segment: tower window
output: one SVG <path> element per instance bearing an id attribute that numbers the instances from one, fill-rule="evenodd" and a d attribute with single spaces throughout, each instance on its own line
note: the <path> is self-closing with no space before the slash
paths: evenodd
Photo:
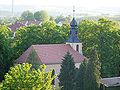
<path id="1" fill-rule="evenodd" d="M 77 34 L 77 31 L 75 31 L 75 34 Z"/>
<path id="2" fill-rule="evenodd" d="M 76 51 L 80 52 L 79 51 L 79 45 L 76 46 Z"/>
<path id="3" fill-rule="evenodd" d="M 55 70 L 53 68 L 52 75 L 53 77 L 55 74 Z M 55 79 L 52 80 L 52 85 L 55 85 Z"/>

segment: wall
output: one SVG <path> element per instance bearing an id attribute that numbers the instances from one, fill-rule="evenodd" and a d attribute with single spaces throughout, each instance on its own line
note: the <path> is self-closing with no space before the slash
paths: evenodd
<path id="1" fill-rule="evenodd" d="M 55 71 L 55 74 L 59 75 L 61 66 L 60 65 L 62 64 L 53 64 L 51 65 L 45 65 L 47 66 L 45 70 L 46 72 L 52 69 L 56 70 Z M 57 76 L 55 80 L 55 85 L 58 86 L 58 83 L 59 81 Z M 79 68 L 80 63 L 77 63 L 75 64 L 76 68 Z"/>

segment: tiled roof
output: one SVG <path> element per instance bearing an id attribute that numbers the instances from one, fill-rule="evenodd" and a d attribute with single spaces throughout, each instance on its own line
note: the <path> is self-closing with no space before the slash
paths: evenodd
<path id="1" fill-rule="evenodd" d="M 84 60 L 85 57 L 82 55 L 80 55 L 80 53 L 76 51 L 68 44 L 48 44 L 46 45 L 33 45 L 29 48 L 17 59 L 17 63 L 22 63 L 26 62 L 27 59 L 29 54 L 30 54 L 31 50 L 34 49 L 36 51 L 37 55 L 38 56 L 40 61 L 45 64 L 58 64 L 62 63 L 62 60 L 65 54 L 69 51 L 70 53 L 70 55 L 71 53 L 74 59 L 74 62 L 77 63 L 78 63 Z"/>
<path id="2" fill-rule="evenodd" d="M 25 25 L 19 22 L 16 22 L 16 23 L 9 26 L 10 29 L 14 32 L 19 28 L 25 26 Z"/>
<path id="3" fill-rule="evenodd" d="M 32 24 L 37 25 L 41 24 L 40 23 L 40 21 L 31 20 L 29 21 L 17 21 L 13 24 L 9 26 L 8 27 L 14 32 L 19 28 L 24 26 L 28 26 Z"/>

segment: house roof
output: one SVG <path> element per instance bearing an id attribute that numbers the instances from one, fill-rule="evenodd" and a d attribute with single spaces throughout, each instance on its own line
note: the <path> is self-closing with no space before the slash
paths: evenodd
<path id="1" fill-rule="evenodd" d="M 41 24 L 40 23 L 40 21 L 34 20 L 30 20 L 28 21 L 17 21 L 13 24 L 9 26 L 8 27 L 14 32 L 19 28 L 24 26 L 28 26 L 32 24 L 37 25 Z"/>
<path id="2" fill-rule="evenodd" d="M 120 77 L 113 77 L 109 78 L 103 78 L 101 79 L 101 83 L 108 87 L 113 86 L 120 86 Z"/>
<path id="3" fill-rule="evenodd" d="M 29 55 L 33 48 L 37 54 L 37 57 L 38 55 L 40 61 L 45 64 L 58 64 L 62 63 L 62 60 L 65 54 L 69 51 L 72 55 L 74 59 L 75 64 L 76 63 L 79 63 L 85 59 L 85 57 L 78 52 L 73 49 L 69 44 L 49 44 L 45 45 L 33 45 L 29 48 L 17 59 L 17 63 L 22 63 L 26 62 L 27 59 Z"/>
<path id="4" fill-rule="evenodd" d="M 17 31 L 15 30 L 21 27 L 26 26 L 20 22 L 15 22 L 16 23 L 9 26 L 9 27 L 13 32 Z"/>

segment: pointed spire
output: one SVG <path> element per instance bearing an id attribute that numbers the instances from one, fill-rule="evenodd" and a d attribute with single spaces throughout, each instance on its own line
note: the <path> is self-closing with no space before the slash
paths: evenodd
<path id="1" fill-rule="evenodd" d="M 75 19 L 75 6 L 73 6 L 73 18 L 70 24 L 71 27 L 76 27 L 77 25 L 77 23 Z"/>
<path id="2" fill-rule="evenodd" d="M 79 43 L 80 42 L 77 35 L 78 35 L 77 23 L 75 19 L 75 7 L 73 7 L 73 18 L 70 24 L 71 28 L 70 29 L 70 36 L 68 40 L 68 42 L 73 43 Z"/>
<path id="3" fill-rule="evenodd" d="M 75 16 L 75 6 L 73 6 L 73 19 Z"/>

